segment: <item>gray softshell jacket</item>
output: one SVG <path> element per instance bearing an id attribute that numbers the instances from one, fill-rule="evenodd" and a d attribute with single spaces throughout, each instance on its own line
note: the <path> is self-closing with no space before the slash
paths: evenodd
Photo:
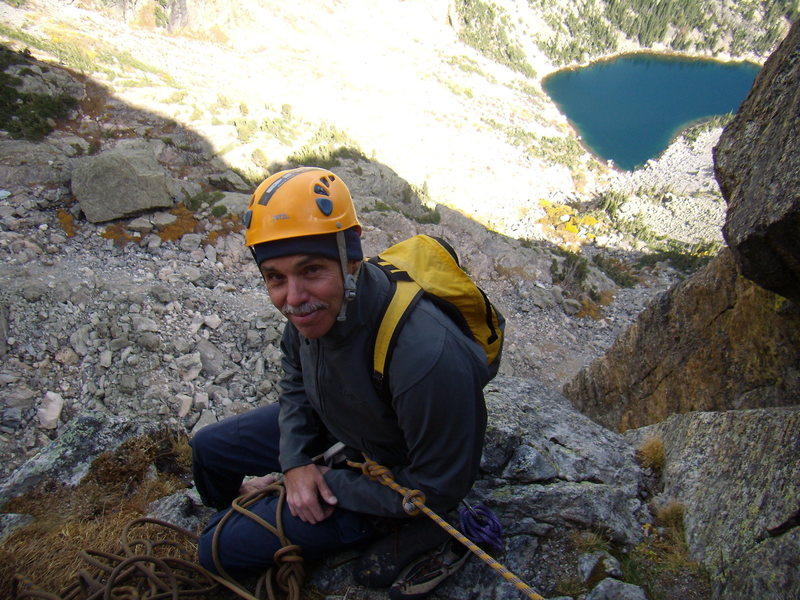
<path id="1" fill-rule="evenodd" d="M 358 280 L 357 298 L 348 304 L 345 322 L 337 322 L 328 334 L 316 340 L 305 339 L 290 322 L 286 324 L 282 340 L 284 376 L 280 384 L 280 461 L 283 471 L 308 464 L 334 441 L 341 441 L 391 469 L 398 484 L 423 491 L 431 510 L 444 511 L 454 508 L 470 490 L 477 475 L 486 427 L 486 412 L 482 389 L 491 378 L 482 349 L 436 306 L 424 297 L 415 307 L 402 329 L 388 369 L 389 391 L 381 393 L 373 382 L 373 346 L 382 307 L 386 304 L 390 290 L 388 279 L 377 267 L 365 262 Z M 327 472 L 324 479 L 337 497 L 340 508 L 382 517 L 404 517 L 401 495 L 355 471 L 343 468 Z"/>

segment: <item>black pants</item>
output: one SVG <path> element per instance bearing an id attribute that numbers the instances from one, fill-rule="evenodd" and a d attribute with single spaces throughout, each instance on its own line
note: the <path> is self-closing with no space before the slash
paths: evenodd
<path id="1" fill-rule="evenodd" d="M 219 521 L 228 512 L 232 500 L 239 495 L 239 489 L 245 476 L 258 476 L 281 471 L 278 459 L 280 433 L 278 425 L 279 404 L 271 404 L 205 427 L 192 438 L 194 482 L 204 503 L 221 511 L 211 519 L 202 534 L 198 550 L 200 563 L 209 570 L 216 571 L 212 557 L 212 537 Z M 291 515 L 288 506 L 284 506 L 282 518 L 285 533 L 292 543 L 303 547 L 303 557 L 314 560 L 366 540 L 375 534 L 369 519 L 364 515 L 339 508 L 327 519 L 314 525 L 306 523 Z M 234 577 L 244 576 L 262 571 L 273 563 L 273 554 L 282 547 L 276 536 L 248 517 L 237 513 L 227 520 L 220 533 L 218 551 L 223 568 Z M 276 496 L 259 501 L 248 509 L 275 526 Z"/>

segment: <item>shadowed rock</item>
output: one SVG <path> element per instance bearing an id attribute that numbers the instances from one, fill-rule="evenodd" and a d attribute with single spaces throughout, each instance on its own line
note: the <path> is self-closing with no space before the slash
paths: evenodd
<path id="1" fill-rule="evenodd" d="M 716 177 L 729 207 L 723 233 L 734 254 L 740 273 L 762 286 L 800 303 L 800 135 L 800 22 L 798 22 L 761 70 L 750 93 L 733 121 L 726 127 L 714 152 Z"/>

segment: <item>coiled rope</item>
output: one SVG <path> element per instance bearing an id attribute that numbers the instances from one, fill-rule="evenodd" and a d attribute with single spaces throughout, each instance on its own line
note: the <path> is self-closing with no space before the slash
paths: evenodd
<path id="1" fill-rule="evenodd" d="M 465 507 L 459 507 L 459 522 L 461 530 L 467 537 L 479 545 L 485 545 L 498 552 L 503 549 L 502 534 L 502 526 L 498 518 L 492 511 L 482 504 L 473 507 L 463 501 Z"/>
<path id="2" fill-rule="evenodd" d="M 258 593 L 262 585 L 266 586 L 267 597 L 271 600 L 277 599 L 276 586 L 286 594 L 287 600 L 300 600 L 300 594 L 305 573 L 303 565 L 302 548 L 292 543 L 284 532 L 282 515 L 286 497 L 286 491 L 282 482 L 275 482 L 270 484 L 263 490 L 256 491 L 239 497 L 232 502 L 231 509 L 218 523 L 212 537 L 212 556 L 216 570 L 229 582 L 236 582 L 224 569 L 219 558 L 219 536 L 225 523 L 233 516 L 234 512 L 244 515 L 256 522 L 276 536 L 282 545 L 273 556 L 273 562 L 276 567 L 270 567 L 265 575 L 259 580 Z M 247 509 L 274 492 L 279 493 L 275 513 L 276 527 L 256 514 Z"/>
<path id="3" fill-rule="evenodd" d="M 284 533 L 282 518 L 282 509 L 285 502 L 285 489 L 282 483 L 276 481 L 264 489 L 241 496 L 233 501 L 232 508 L 219 522 L 212 537 L 212 554 L 215 566 L 220 575 L 213 574 L 195 562 L 194 556 L 199 538 L 196 534 L 168 522 L 146 517 L 133 520 L 125 526 L 121 535 L 119 550 L 115 554 L 84 549 L 78 554 L 91 568 L 79 570 L 76 581 L 62 589 L 58 595 L 44 591 L 28 578 L 20 575 L 15 576 L 13 586 L 14 600 L 179 600 L 185 598 L 205 598 L 224 587 L 245 600 L 277 600 L 279 589 L 288 600 L 299 600 L 304 576 L 303 560 L 300 547 L 291 543 Z M 219 559 L 218 540 L 221 529 L 235 511 L 254 520 L 278 537 L 283 547 L 276 552 L 273 558 L 275 565 L 257 580 L 255 590 L 252 594 L 224 571 Z M 278 494 L 275 527 L 247 509 L 253 504 L 273 494 Z M 156 541 L 140 536 L 140 527 L 152 525 L 170 530 L 180 539 L 160 539 Z"/>
<path id="4" fill-rule="evenodd" d="M 396 482 L 390 470 L 384 466 L 365 456 L 363 463 L 348 460 L 348 465 L 355 468 L 359 468 L 364 475 L 394 490 L 403 496 L 403 509 L 407 514 L 414 516 L 422 512 L 470 550 L 474 554 L 500 574 L 505 579 L 510 582 L 532 600 L 546 600 L 518 577 L 433 511 L 425 505 L 425 496 L 422 491 L 405 488 Z"/>

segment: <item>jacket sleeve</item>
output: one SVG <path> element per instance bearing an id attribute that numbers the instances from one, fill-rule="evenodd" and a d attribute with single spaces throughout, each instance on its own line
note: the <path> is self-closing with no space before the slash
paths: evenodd
<path id="1" fill-rule="evenodd" d="M 403 465 L 390 466 L 396 481 L 405 488 L 422 490 L 426 497 L 426 503 L 432 510 L 444 512 L 453 508 L 470 490 L 478 472 L 486 425 L 486 412 L 482 390 L 488 378 L 485 356 L 477 345 L 454 328 L 438 326 L 440 321 L 418 318 L 415 327 L 410 320 L 404 328 L 394 352 L 390 367 L 391 401 L 407 447 L 408 459 Z M 403 517 L 402 498 L 398 493 L 351 471 L 336 470 L 326 473 L 326 479 L 344 508 L 380 516 Z M 380 463 L 381 456 L 370 456 Z"/>
<path id="2" fill-rule="evenodd" d="M 280 391 L 279 401 L 280 405 L 279 420 L 280 431 L 279 460 L 283 473 L 292 468 L 312 463 L 315 449 L 315 443 L 324 429 L 321 424 L 317 415 L 308 402 L 304 389 L 302 370 L 299 355 L 299 339 L 297 331 L 291 324 L 287 322 L 281 341 L 283 376 L 279 383 Z"/>

